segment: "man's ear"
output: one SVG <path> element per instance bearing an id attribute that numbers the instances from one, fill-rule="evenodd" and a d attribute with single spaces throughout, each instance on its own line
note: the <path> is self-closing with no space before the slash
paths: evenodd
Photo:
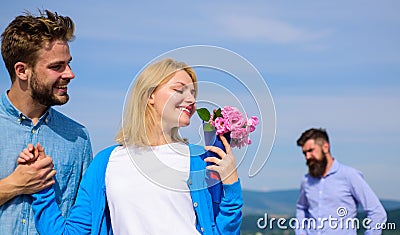
<path id="1" fill-rule="evenodd" d="M 322 146 L 322 149 L 324 153 L 329 153 L 330 146 L 328 142 L 324 142 Z"/>
<path id="2" fill-rule="evenodd" d="M 27 64 L 22 62 L 17 62 L 14 66 L 15 74 L 16 72 L 16 77 L 20 79 L 25 81 L 28 80 L 28 79 L 30 75 L 30 70 Z"/>

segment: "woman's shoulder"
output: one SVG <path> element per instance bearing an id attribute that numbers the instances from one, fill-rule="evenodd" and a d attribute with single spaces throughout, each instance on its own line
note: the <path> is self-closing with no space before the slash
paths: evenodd
<path id="1" fill-rule="evenodd" d="M 91 164 L 92 165 L 97 165 L 107 163 L 109 159 L 111 154 L 116 148 L 120 146 L 121 145 L 112 145 L 114 146 L 110 146 L 102 150 L 96 154 Z"/>

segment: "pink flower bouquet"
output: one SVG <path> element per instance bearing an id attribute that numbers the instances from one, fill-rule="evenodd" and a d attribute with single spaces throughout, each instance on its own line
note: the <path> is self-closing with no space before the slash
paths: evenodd
<path id="1" fill-rule="evenodd" d="M 255 130 L 255 127 L 258 123 L 258 118 L 253 115 L 250 119 L 246 114 L 245 118 L 243 115 L 237 108 L 230 106 L 224 106 L 226 107 L 214 110 L 212 114 L 205 108 L 196 109 L 199 116 L 203 121 L 203 126 L 205 145 L 212 145 L 221 148 L 224 152 L 226 150 L 219 136 L 223 134 L 232 147 L 237 147 L 239 148 L 252 143 L 248 135 Z M 220 195 L 222 195 L 222 187 L 219 174 L 211 171 L 207 173 L 209 177 L 207 181 L 211 188 L 211 193 L 217 201 L 221 201 Z M 208 152 L 207 156 L 219 157 L 216 153 L 209 151 Z M 208 165 L 214 163 L 207 163 Z"/>
<path id="2" fill-rule="evenodd" d="M 232 147 L 236 147 L 240 148 L 246 145 L 251 144 L 251 140 L 249 137 L 250 133 L 254 131 L 255 127 L 258 123 L 258 119 L 255 115 L 249 118 L 246 114 L 245 118 L 242 113 L 235 107 L 229 106 L 225 106 L 225 107 L 214 110 L 212 114 L 205 108 L 201 108 L 197 110 L 198 115 L 204 122 L 203 128 L 205 135 L 205 145 L 212 145 L 214 141 L 209 141 L 207 137 L 207 132 L 214 132 L 217 136 L 222 134 L 229 140 Z"/>

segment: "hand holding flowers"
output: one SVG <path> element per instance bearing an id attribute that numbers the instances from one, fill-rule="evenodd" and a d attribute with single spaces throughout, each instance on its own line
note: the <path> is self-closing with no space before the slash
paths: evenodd
<path id="1" fill-rule="evenodd" d="M 206 146 L 206 151 L 207 149 L 211 155 L 204 160 L 208 163 L 207 169 L 218 173 L 218 175 L 213 174 L 213 172 L 210 173 L 210 177 L 217 180 L 222 179 L 223 184 L 232 184 L 238 180 L 238 175 L 237 175 L 235 159 L 231 149 L 231 147 L 237 147 L 239 148 L 252 143 L 248 135 L 255 130 L 255 127 L 258 123 L 258 118 L 254 116 L 250 118 L 246 117 L 244 118 L 241 112 L 237 108 L 230 106 L 224 106 L 226 107 L 214 110 L 212 115 L 206 108 L 201 108 L 197 110 L 198 115 L 204 122 L 203 126 L 205 141 L 205 145 L 213 145 L 211 146 Z M 213 134 L 214 138 L 210 138 Z"/>
<path id="2" fill-rule="evenodd" d="M 226 138 L 221 134 L 221 140 L 225 148 L 226 154 L 222 149 L 218 147 L 212 146 L 206 146 L 205 149 L 212 152 L 216 153 L 220 157 L 209 157 L 205 158 L 205 162 L 210 163 L 214 163 L 207 166 L 206 169 L 213 171 L 218 173 L 219 178 L 213 178 L 219 180 L 220 178 L 224 184 L 232 184 L 238 181 L 238 175 L 236 170 L 236 166 L 235 159 L 230 146 Z M 213 177 L 211 173 L 212 179 Z"/>

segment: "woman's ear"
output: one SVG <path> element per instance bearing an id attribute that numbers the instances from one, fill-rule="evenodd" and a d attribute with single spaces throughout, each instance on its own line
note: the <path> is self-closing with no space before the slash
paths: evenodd
<path id="1" fill-rule="evenodd" d="M 14 66 L 15 73 L 17 78 L 18 78 L 25 81 L 30 77 L 30 70 L 26 63 L 21 62 L 17 62 Z"/>
<path id="2" fill-rule="evenodd" d="M 150 105 L 154 105 L 155 101 L 155 96 L 153 92 L 149 97 L 148 102 Z"/>
<path id="3" fill-rule="evenodd" d="M 147 96 L 149 97 L 148 100 L 148 104 L 153 105 L 154 105 L 155 101 L 155 88 L 151 88 L 148 92 L 149 95 Z"/>

